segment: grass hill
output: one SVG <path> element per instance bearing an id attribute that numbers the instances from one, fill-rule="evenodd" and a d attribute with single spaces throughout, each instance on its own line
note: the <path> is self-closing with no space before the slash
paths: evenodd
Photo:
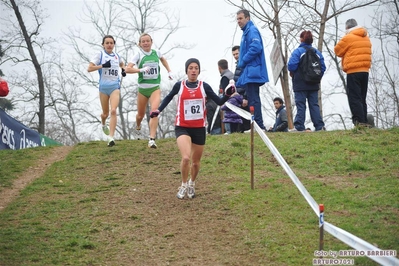
<path id="1" fill-rule="evenodd" d="M 196 186 L 196 199 L 178 200 L 175 195 L 180 184 L 180 156 L 174 139 L 157 140 L 158 149 L 148 149 L 146 141 L 118 141 L 116 147 L 108 148 L 105 142 L 88 142 L 67 148 L 67 155 L 55 161 L 53 157 L 65 153 L 67 147 L 41 148 L 12 151 L 6 150 L 0 151 L 0 194 L 4 197 L 22 177 L 36 176 L 18 195 L 0 209 L 0 265 L 304 265 L 312 265 L 315 250 L 319 247 L 318 219 L 298 190 L 270 152 L 259 136 L 255 136 L 254 190 L 250 184 L 250 134 L 233 134 L 208 137 Z M 275 133 L 268 136 L 314 199 L 325 206 L 325 220 L 384 250 L 399 250 L 399 128 L 389 130 L 372 129 L 307 133 Z M 325 232 L 324 251 L 352 249 Z M 367 257 L 352 257 L 357 265 L 378 265 Z"/>

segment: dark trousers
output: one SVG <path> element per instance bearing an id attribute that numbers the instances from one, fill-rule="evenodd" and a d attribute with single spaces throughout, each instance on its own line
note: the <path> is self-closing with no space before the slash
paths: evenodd
<path id="1" fill-rule="evenodd" d="M 295 128 L 299 131 L 304 131 L 305 129 L 306 103 L 306 99 L 308 103 L 310 116 L 316 131 L 322 130 L 325 125 L 322 118 L 320 114 L 320 110 L 318 102 L 318 91 L 314 90 L 315 91 L 298 91 L 294 92 L 295 99 L 295 103 L 297 108 L 297 112 L 294 120 L 294 124 Z"/>
<path id="2" fill-rule="evenodd" d="M 357 125 L 359 123 L 367 123 L 367 106 L 366 101 L 368 86 L 368 82 L 369 72 L 359 72 L 355 73 L 347 74 L 347 94 L 349 105 L 352 115 L 352 120 L 354 125 Z"/>
<path id="3" fill-rule="evenodd" d="M 260 97 L 259 93 L 260 91 L 260 87 L 262 84 L 253 83 L 249 83 L 247 84 L 246 85 L 246 90 L 248 101 L 248 105 L 254 107 L 254 118 L 259 127 L 264 130 L 265 128 L 263 121 L 262 112 L 262 106 Z"/>
<path id="4" fill-rule="evenodd" d="M 229 123 L 230 125 L 230 129 L 231 133 L 234 133 L 239 132 L 239 126 L 242 124 L 236 123 Z"/>
<path id="5" fill-rule="evenodd" d="M 242 118 L 242 122 L 244 123 L 240 124 L 239 125 L 239 132 L 243 133 L 245 131 L 249 130 L 251 127 L 251 121 L 244 118 Z M 250 112 L 249 105 L 245 106 L 247 107 L 240 107 L 244 110 Z"/>

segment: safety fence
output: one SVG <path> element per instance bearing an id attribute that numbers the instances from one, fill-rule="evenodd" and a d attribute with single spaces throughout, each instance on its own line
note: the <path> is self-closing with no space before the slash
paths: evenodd
<path id="1" fill-rule="evenodd" d="M 378 248 L 358 237 L 330 223 L 323 221 L 324 225 L 324 230 L 326 231 L 344 243 L 358 251 L 357 256 L 366 256 L 378 263 L 382 265 L 391 266 L 399 266 L 399 259 L 395 257 L 396 255 L 396 251 L 385 251 Z M 255 121 L 253 121 L 254 129 L 259 135 L 271 152 L 306 200 L 319 219 L 320 215 L 319 206 L 314 199 L 306 189 L 295 174 L 277 149 L 264 132 Z M 245 119 L 252 120 L 251 114 L 250 113 L 227 102 L 226 103 L 227 107 L 238 114 Z M 390 255 L 394 252 L 395 256 Z"/>

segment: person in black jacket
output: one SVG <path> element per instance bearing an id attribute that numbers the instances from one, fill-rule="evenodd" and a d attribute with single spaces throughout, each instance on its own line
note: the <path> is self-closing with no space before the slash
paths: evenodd
<path id="1" fill-rule="evenodd" d="M 269 128 L 268 132 L 288 132 L 288 121 L 287 114 L 285 108 L 286 107 L 282 104 L 284 103 L 282 99 L 283 98 L 277 97 L 273 99 L 273 100 L 276 111 L 276 120 L 274 126 Z"/>

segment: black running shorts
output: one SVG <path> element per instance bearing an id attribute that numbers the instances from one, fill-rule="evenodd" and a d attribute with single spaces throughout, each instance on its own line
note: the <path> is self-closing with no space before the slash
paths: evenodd
<path id="1" fill-rule="evenodd" d="M 185 127 L 175 126 L 175 134 L 176 138 L 177 138 L 182 135 L 187 135 L 191 137 L 191 140 L 193 144 L 200 145 L 205 145 L 206 135 L 206 129 L 205 127 L 195 128 L 191 128 Z"/>

